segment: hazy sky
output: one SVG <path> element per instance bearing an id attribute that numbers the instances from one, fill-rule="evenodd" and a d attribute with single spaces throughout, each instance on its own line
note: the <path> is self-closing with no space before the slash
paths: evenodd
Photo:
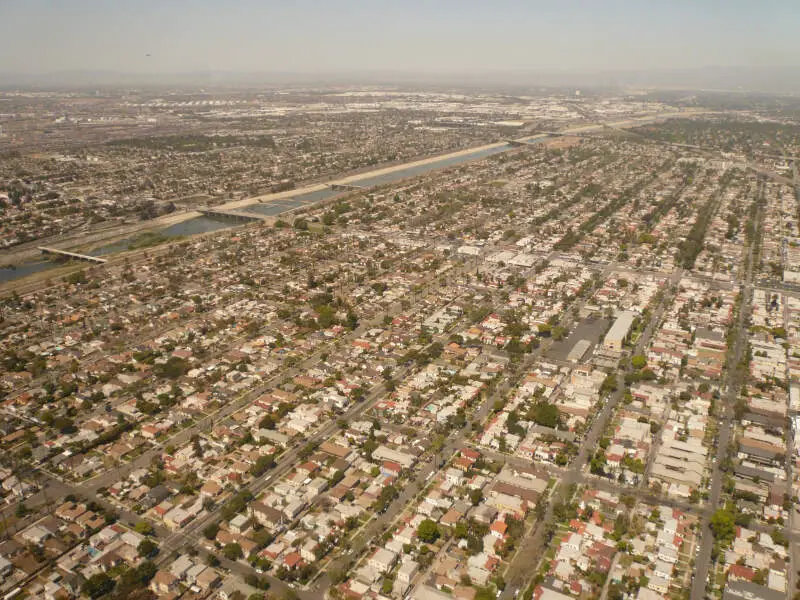
<path id="1" fill-rule="evenodd" d="M 37 73 L 71 70 L 164 73 L 215 70 L 248 72 L 269 71 L 313 72 L 370 71 L 457 72 L 471 71 L 678 68 L 709 66 L 784 66 L 800 64 L 800 0 L 269 0 L 0 0 L 0 72 Z"/>

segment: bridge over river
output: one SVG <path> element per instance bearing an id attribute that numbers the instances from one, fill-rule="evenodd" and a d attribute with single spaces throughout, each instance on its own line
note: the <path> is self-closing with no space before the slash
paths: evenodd
<path id="1" fill-rule="evenodd" d="M 101 264 L 106 263 L 106 259 L 94 256 L 86 255 L 59 249 L 48 247 L 38 247 L 38 250 L 45 254 L 51 254 L 75 260 L 79 260 Z"/>
<path id="2" fill-rule="evenodd" d="M 273 223 L 275 218 L 271 216 L 264 215 L 254 212 L 241 211 L 232 209 L 216 208 L 211 209 L 197 211 L 203 215 L 214 219 L 244 223 L 258 221 Z"/>

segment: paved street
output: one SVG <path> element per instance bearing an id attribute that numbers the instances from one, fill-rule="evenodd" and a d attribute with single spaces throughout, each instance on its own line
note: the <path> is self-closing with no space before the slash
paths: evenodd
<path id="1" fill-rule="evenodd" d="M 605 430 L 611 416 L 624 393 L 624 386 L 620 383 L 616 391 L 610 394 L 595 417 L 589 430 L 583 438 L 576 456 L 562 474 L 558 485 L 551 497 L 544 515 L 537 524 L 533 534 L 524 539 L 505 575 L 506 587 L 501 596 L 501 600 L 510 600 L 516 591 L 526 586 L 535 572 L 544 551 L 546 524 L 553 522 L 553 507 L 557 501 L 568 501 L 567 495 L 571 485 L 582 483 L 592 484 L 597 478 L 587 479 L 583 471 Z M 672 299 L 670 288 L 676 284 L 683 275 L 683 270 L 677 269 L 665 285 L 665 294 L 647 326 L 637 342 L 632 354 L 641 353 L 653 335 Z M 610 484 L 615 494 L 622 490 L 619 485 Z M 605 486 L 605 482 L 596 481 L 597 487 Z"/>
<path id="2" fill-rule="evenodd" d="M 745 263 L 745 278 L 741 290 L 741 299 L 738 320 L 733 326 L 737 333 L 734 347 L 729 349 L 724 397 L 726 402 L 722 403 L 717 446 L 717 455 L 712 472 L 708 505 L 711 509 L 703 515 L 699 531 L 701 542 L 699 552 L 696 560 L 691 592 L 691 600 L 701 600 L 705 597 L 714 539 L 709 526 L 709 522 L 714 510 L 720 507 L 721 495 L 724 474 L 722 468 L 728 458 L 733 428 L 734 408 L 741 386 L 744 382 L 742 374 L 738 373 L 738 367 L 747 349 L 747 328 L 752 308 L 752 281 L 755 256 L 754 248 L 749 247 Z"/>

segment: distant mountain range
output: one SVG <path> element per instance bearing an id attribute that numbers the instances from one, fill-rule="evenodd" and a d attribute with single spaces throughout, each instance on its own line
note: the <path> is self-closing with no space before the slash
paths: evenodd
<path id="1" fill-rule="evenodd" d="M 314 85 L 412 85 L 416 84 L 481 87 L 503 86 L 526 87 L 647 88 L 800 94 L 800 66 L 792 67 L 705 67 L 693 69 L 534 71 L 512 71 L 433 73 L 402 71 L 361 71 L 320 73 L 304 72 L 251 72 L 213 71 L 174 73 L 131 73 L 104 71 L 67 71 L 35 74 L 0 72 L 0 88 L 81 88 L 97 86 L 237 86 Z"/>

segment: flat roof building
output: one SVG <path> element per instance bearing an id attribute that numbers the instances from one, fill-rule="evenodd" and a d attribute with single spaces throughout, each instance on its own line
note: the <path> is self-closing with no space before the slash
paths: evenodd
<path id="1" fill-rule="evenodd" d="M 614 323 L 606 335 L 603 344 L 606 349 L 618 352 L 622 350 L 623 343 L 629 332 L 634 320 L 637 314 L 629 311 L 620 311 Z"/>
<path id="2" fill-rule="evenodd" d="M 575 343 L 575 344 L 568 354 L 566 359 L 571 362 L 577 362 L 581 361 L 593 343 L 590 340 L 582 339 Z"/>

